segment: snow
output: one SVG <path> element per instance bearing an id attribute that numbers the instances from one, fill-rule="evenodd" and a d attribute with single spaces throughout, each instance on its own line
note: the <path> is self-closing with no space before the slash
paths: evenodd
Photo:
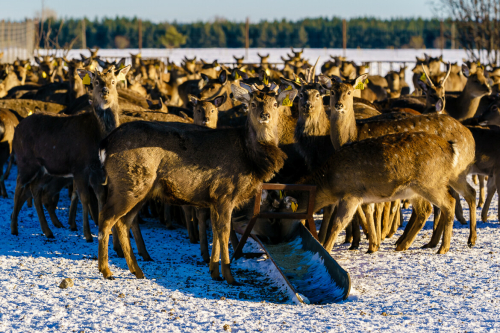
<path id="1" fill-rule="evenodd" d="M 145 262 L 137 258 L 147 278 L 139 281 L 129 272 L 124 259 L 117 258 L 110 245 L 110 267 L 116 277 L 114 281 L 104 280 L 97 269 L 97 243 L 86 243 L 81 230 L 81 209 L 78 214 L 79 231 L 51 227 L 56 239 L 46 239 L 41 232 L 34 208 L 23 207 L 19 221 L 19 236 L 10 235 L 10 218 L 16 173 L 14 169 L 6 183 L 10 199 L 0 199 L 0 232 L 5 236 L 0 244 L 0 332 L 100 332 L 222 332 L 227 324 L 234 332 L 275 331 L 312 332 L 356 332 L 383 331 L 393 332 L 464 331 L 500 331 L 500 257 L 499 226 L 497 218 L 497 195 L 492 204 L 493 222 L 478 222 L 478 242 L 472 250 L 467 247 L 468 227 L 455 222 L 451 250 L 445 255 L 435 255 L 436 249 L 420 249 L 430 238 L 432 226 L 430 221 L 407 252 L 395 252 L 393 243 L 402 232 L 402 227 L 392 239 L 383 241 L 380 251 L 374 254 L 365 254 L 368 244 L 363 235 L 359 251 L 347 251 L 347 244 L 334 247 L 332 255 L 350 274 L 352 282 L 351 296 L 342 303 L 326 305 L 293 305 L 268 259 L 240 259 L 232 265 L 233 274 L 244 286 L 234 287 L 210 279 L 207 265 L 201 259 L 199 245 L 190 244 L 185 229 L 168 230 L 153 220 L 141 226 L 146 244 L 154 262 Z M 66 226 L 69 203 L 67 192 L 63 190 L 57 214 Z M 60 290 L 59 283 L 66 277 L 73 278 L 74 287 Z M 248 245 L 245 251 L 255 251 L 255 243 Z M 97 227 L 91 222 L 93 235 L 97 234 Z M 410 211 L 404 211 L 407 219 Z"/>

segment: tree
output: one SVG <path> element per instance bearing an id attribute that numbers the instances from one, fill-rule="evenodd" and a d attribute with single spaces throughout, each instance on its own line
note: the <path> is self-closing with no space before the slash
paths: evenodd
<path id="1" fill-rule="evenodd" d="M 467 52 L 470 58 L 474 60 L 484 60 L 491 63 L 498 63 L 499 59 L 500 27 L 500 0 L 440 0 L 440 5 L 437 9 L 444 12 L 452 18 L 455 22 L 457 30 L 458 41 Z"/>
<path id="2" fill-rule="evenodd" d="M 185 36 L 177 31 L 177 30 L 173 25 L 169 25 L 166 30 L 166 33 L 162 36 L 160 38 L 160 43 L 167 48 L 176 48 L 186 43 L 186 36 Z"/>

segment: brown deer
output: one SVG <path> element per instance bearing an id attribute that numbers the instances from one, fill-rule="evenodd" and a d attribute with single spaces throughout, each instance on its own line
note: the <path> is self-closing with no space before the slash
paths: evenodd
<path id="1" fill-rule="evenodd" d="M 8 92 L 13 88 L 19 86 L 23 83 L 17 76 L 12 65 L 8 64 L 0 64 L 0 98 L 7 96 Z"/>
<path id="2" fill-rule="evenodd" d="M 454 182 L 452 188 L 464 196 L 470 208 L 471 214 L 471 233 L 469 239 L 469 245 L 474 245 L 476 240 L 475 209 L 475 191 L 466 181 L 466 176 L 473 163 L 475 150 L 474 141 L 470 132 L 461 124 L 449 116 L 436 114 L 421 116 L 407 117 L 395 120 L 367 120 L 360 124 L 356 124 L 353 107 L 353 94 L 355 87 L 359 87 L 362 82 L 366 79 L 366 75 L 362 75 L 355 80 L 354 85 L 342 82 L 338 77 L 333 80 L 320 75 L 321 83 L 329 89 L 331 94 L 330 101 L 331 114 L 330 119 L 330 136 L 334 147 L 337 151 L 345 144 L 371 138 L 402 132 L 423 132 L 431 134 L 438 134 L 448 141 L 453 142 L 458 152 L 455 171 L 459 172 L 453 178 L 461 181 Z M 407 249 L 411 242 L 398 246 L 399 250 Z M 371 250 L 376 248 L 377 244 L 373 244 L 369 246 Z M 425 220 L 419 220 L 419 223 L 425 223 Z"/>
<path id="3" fill-rule="evenodd" d="M 98 195 L 98 199 L 103 200 L 103 189 L 99 188 L 99 174 L 100 166 L 98 152 L 99 142 L 113 129 L 119 125 L 119 113 L 118 94 L 116 88 L 116 83 L 124 78 L 131 66 L 127 66 L 117 71 L 112 67 L 106 72 L 78 70 L 79 74 L 84 81 L 89 80 L 92 85 L 92 98 L 93 112 L 79 114 L 72 116 L 37 113 L 23 120 L 17 128 L 14 136 L 13 147 L 17 159 L 18 169 L 18 174 L 14 202 L 14 211 L 20 211 L 22 188 L 28 186 L 33 196 L 43 233 L 50 238 L 54 236 L 43 217 L 42 196 L 42 176 L 46 174 L 61 177 L 73 177 L 83 208 L 84 234 L 87 241 L 92 242 L 88 218 L 90 199 L 89 186 L 93 186 Z M 11 225 L 11 234 L 18 235 L 17 220 L 13 214 Z M 94 221 L 97 221 L 97 213 L 92 211 Z M 93 177 L 98 178 L 94 182 Z"/>
<path id="4" fill-rule="evenodd" d="M 7 198 L 8 196 L 4 181 L 8 176 L 13 162 L 11 157 L 12 149 L 12 143 L 16 126 L 19 124 L 19 120 L 14 113 L 7 109 L 0 108 L 0 193 L 2 197 Z M 4 175 L 3 169 L 4 165 L 9 160 L 8 167 Z"/>
<path id="5" fill-rule="evenodd" d="M 210 268 L 212 279 L 220 279 L 218 258 L 222 254 L 222 275 L 229 284 L 237 283 L 231 274 L 228 246 L 231 223 L 231 211 L 253 197 L 263 181 L 269 180 L 282 166 L 286 156 L 278 147 L 277 125 L 283 102 L 293 101 L 297 91 L 284 91 L 278 94 L 275 89 L 268 92 L 254 92 L 233 85 L 233 96 L 249 106 L 249 118 L 244 128 L 215 129 L 208 131 L 183 131 L 171 126 L 154 123 L 138 122 L 122 125 L 101 142 L 100 157 L 107 175 L 108 195 L 99 219 L 99 269 L 105 278 L 112 278 L 107 255 L 109 232 L 112 227 L 116 228 L 130 271 L 140 278 L 144 276 L 136 261 L 130 246 L 128 228 L 145 200 L 153 196 L 159 196 L 171 204 L 191 205 L 211 209 L 211 218 L 214 236 Z"/>

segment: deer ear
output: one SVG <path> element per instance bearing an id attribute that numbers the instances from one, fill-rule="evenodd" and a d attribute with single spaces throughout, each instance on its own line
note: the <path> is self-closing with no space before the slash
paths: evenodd
<path id="1" fill-rule="evenodd" d="M 199 100 L 196 96 L 189 94 L 188 97 L 188 99 L 195 107 L 199 101 Z"/>
<path id="2" fill-rule="evenodd" d="M 462 72 L 466 78 L 468 78 L 470 74 L 468 66 L 466 64 L 462 64 Z"/>
<path id="3" fill-rule="evenodd" d="M 428 88 L 427 84 L 421 80 L 418 80 L 418 84 L 423 91 L 426 92 L 427 92 Z"/>
<path id="4" fill-rule="evenodd" d="M 118 70 L 118 72 L 116 76 L 118 81 L 122 81 L 126 80 L 126 76 L 129 71 L 131 67 L 131 65 L 130 65 L 123 67 L 124 68 Z"/>
<path id="5" fill-rule="evenodd" d="M 90 78 L 92 81 L 94 78 L 94 74 L 90 71 L 82 69 L 77 69 L 77 72 L 82 81 L 87 74 Z"/>
<path id="6" fill-rule="evenodd" d="M 329 89 L 332 87 L 332 80 L 325 75 L 321 74 L 318 76 L 318 80 L 320 84 L 321 85 L 326 88 Z"/>
<path id="7" fill-rule="evenodd" d="M 364 85 L 364 81 L 367 79 L 368 75 L 367 73 L 365 74 L 363 74 L 357 77 L 355 81 L 353 86 L 355 87 L 359 87 L 357 86 L 361 84 Z M 358 88 L 354 88 L 356 89 Z M 352 76 L 352 73 L 351 74 Z"/>
<path id="8" fill-rule="evenodd" d="M 227 73 L 225 69 L 222 69 L 220 73 L 218 78 L 220 83 L 223 85 L 225 85 L 227 82 Z"/>
<path id="9" fill-rule="evenodd" d="M 39 57 L 34 57 L 34 58 L 36 62 L 36 63 L 40 65 L 42 61 L 41 61 Z"/>
<path id="10" fill-rule="evenodd" d="M 208 84 L 210 82 L 210 78 L 205 74 L 202 73 L 201 76 L 203 80 L 204 84 Z"/>
<path id="11" fill-rule="evenodd" d="M 105 61 L 101 60 L 103 59 L 97 58 L 96 59 L 100 67 L 104 69 L 106 66 L 106 65 Z"/>
<path id="12" fill-rule="evenodd" d="M 281 107 L 281 105 L 286 106 L 292 106 L 294 98 L 297 96 L 298 92 L 296 89 L 291 89 L 293 90 L 287 90 L 283 91 L 278 95 L 277 100 L 278 103 Z"/>
<path id="13" fill-rule="evenodd" d="M 224 104 L 227 98 L 227 94 L 225 92 L 224 95 L 216 97 L 212 102 L 212 104 L 218 108 L 223 104 Z"/>
<path id="14" fill-rule="evenodd" d="M 251 99 L 250 93 L 247 89 L 240 87 L 237 86 L 233 84 L 231 86 L 231 90 L 235 99 L 243 103 L 248 105 L 250 103 Z"/>
<path id="15" fill-rule="evenodd" d="M 443 103 L 442 99 L 438 99 L 438 100 L 435 105 L 435 109 L 438 113 L 442 111 L 443 109 Z"/>

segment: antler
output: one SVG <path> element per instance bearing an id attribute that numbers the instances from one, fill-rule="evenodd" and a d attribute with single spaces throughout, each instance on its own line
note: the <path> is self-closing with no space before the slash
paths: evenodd
<path id="1" fill-rule="evenodd" d="M 316 62 L 312 68 L 310 68 L 307 77 L 307 82 L 310 83 L 312 82 L 315 76 L 317 64 L 318 64 L 320 57 L 318 57 Z"/>
<path id="2" fill-rule="evenodd" d="M 451 64 L 452 63 L 448 62 L 448 69 L 447 73 L 445 77 L 442 81 L 442 85 L 444 85 L 450 74 L 451 70 Z"/>
<path id="3" fill-rule="evenodd" d="M 424 65 L 422 63 L 421 65 L 423 70 L 427 79 L 427 80 L 432 87 L 434 87 L 434 85 L 427 71 L 426 70 Z"/>

